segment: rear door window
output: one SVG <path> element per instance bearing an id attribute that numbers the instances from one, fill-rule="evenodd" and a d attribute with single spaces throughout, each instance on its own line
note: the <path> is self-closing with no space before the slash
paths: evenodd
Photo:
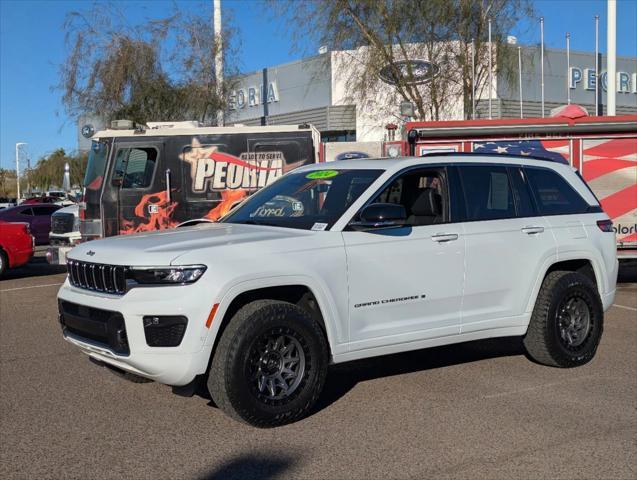
<path id="1" fill-rule="evenodd" d="M 514 200 L 506 167 L 498 166 L 465 165 L 460 167 L 459 171 L 463 187 L 468 221 L 490 220 L 512 218 L 516 216 Z"/>
<path id="2" fill-rule="evenodd" d="M 541 214 L 544 215 L 558 215 L 584 213 L 588 210 L 588 205 L 584 199 L 575 191 L 567 181 L 556 172 L 548 169 L 541 168 L 525 167 L 524 171 L 529 181 L 530 186 Z"/>

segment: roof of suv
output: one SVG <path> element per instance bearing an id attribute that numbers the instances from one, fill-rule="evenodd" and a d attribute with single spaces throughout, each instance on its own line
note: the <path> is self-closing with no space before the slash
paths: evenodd
<path id="1" fill-rule="evenodd" d="M 421 157 L 405 157 L 370 159 L 355 159 L 307 165 L 298 169 L 299 171 L 314 169 L 369 169 L 398 170 L 402 168 L 417 165 L 448 163 L 480 163 L 491 164 L 495 163 L 517 165 L 567 166 L 568 164 L 537 157 L 502 154 L 490 154 L 468 153 L 451 152 L 447 153 L 428 154 Z"/>

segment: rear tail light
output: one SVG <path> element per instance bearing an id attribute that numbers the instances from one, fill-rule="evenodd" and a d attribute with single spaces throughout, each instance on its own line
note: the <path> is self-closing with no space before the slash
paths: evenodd
<path id="1" fill-rule="evenodd" d="M 612 220 L 607 219 L 609 220 L 600 220 L 596 222 L 599 229 L 603 232 L 614 232 L 613 228 L 613 224 Z"/>

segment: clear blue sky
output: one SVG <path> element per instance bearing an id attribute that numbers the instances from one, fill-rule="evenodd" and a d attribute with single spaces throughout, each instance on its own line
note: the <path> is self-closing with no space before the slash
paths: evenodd
<path id="1" fill-rule="evenodd" d="M 58 66 L 63 62 L 65 52 L 62 26 L 66 13 L 90 6 L 88 1 L 72 0 L 0 0 L 0 167 L 14 168 L 15 142 L 27 142 L 29 154 L 33 161 L 56 148 L 62 147 L 70 151 L 76 149 L 76 125 L 65 116 L 60 101 L 60 92 L 50 90 L 58 78 Z M 250 71 L 300 58 L 299 54 L 292 51 L 289 33 L 280 20 L 276 21 L 268 14 L 267 5 L 260 0 L 222 0 L 223 13 L 230 13 L 239 32 L 242 48 L 239 56 L 240 68 L 244 71 Z M 567 31 L 571 33 L 572 50 L 594 51 L 594 14 L 600 14 L 601 50 L 605 50 L 606 0 L 535 0 L 537 9 L 545 18 L 545 39 L 548 47 L 565 48 L 564 36 Z M 637 0 L 618 0 L 618 55 L 637 56 Z M 166 15 L 172 7 L 173 1 L 157 1 L 127 0 L 124 7 L 130 23 L 149 17 Z M 522 45 L 539 43 L 539 26 L 523 24 L 514 32 Z M 201 2 L 178 0 L 175 4 L 184 9 L 201 8 Z"/>

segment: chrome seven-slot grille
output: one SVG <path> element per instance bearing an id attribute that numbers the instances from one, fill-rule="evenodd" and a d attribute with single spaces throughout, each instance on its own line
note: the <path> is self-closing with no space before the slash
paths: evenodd
<path id="1" fill-rule="evenodd" d="M 99 264 L 79 261 L 75 260 L 67 260 L 67 266 L 70 283 L 74 286 L 79 288 L 101 292 L 122 295 L 126 292 L 126 271 L 127 267 L 123 266 Z"/>

